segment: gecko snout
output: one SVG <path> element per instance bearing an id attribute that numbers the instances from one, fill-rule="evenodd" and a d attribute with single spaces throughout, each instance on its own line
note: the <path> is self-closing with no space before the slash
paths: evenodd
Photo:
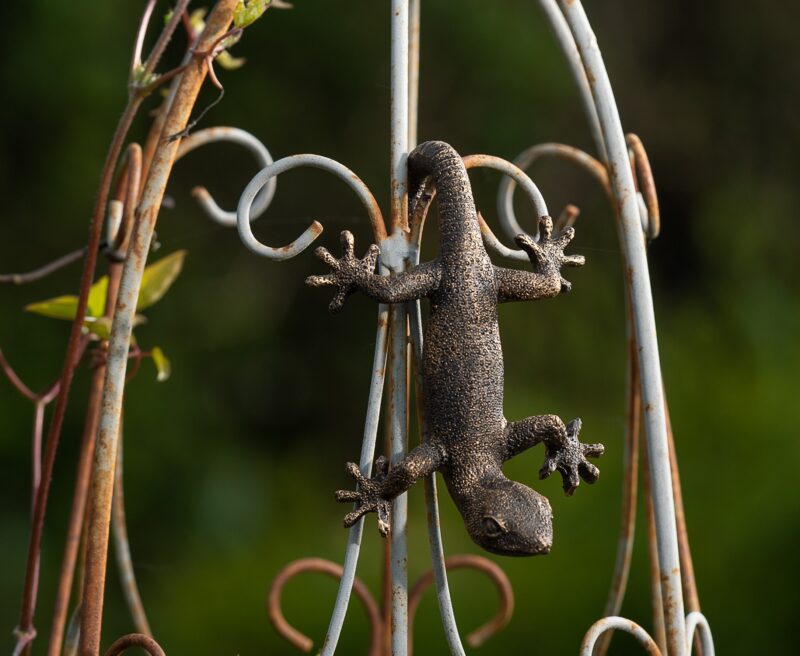
<path id="1" fill-rule="evenodd" d="M 546 555 L 551 550 L 553 538 L 552 521 L 552 511 L 546 498 L 523 484 L 506 479 L 483 488 L 469 509 L 464 514 L 465 524 L 470 535 L 474 542 L 486 550 L 500 555 L 519 556 Z"/>

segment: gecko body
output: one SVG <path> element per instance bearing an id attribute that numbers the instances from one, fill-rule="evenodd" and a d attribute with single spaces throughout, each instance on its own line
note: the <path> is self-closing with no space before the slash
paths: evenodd
<path id="1" fill-rule="evenodd" d="M 579 443 L 580 419 L 566 425 L 555 415 L 538 415 L 508 423 L 503 412 L 504 366 L 497 317 L 498 302 L 547 298 L 569 290 L 569 283 L 561 277 L 561 266 L 582 266 L 583 258 L 562 253 L 574 234 L 572 227 L 553 238 L 550 217 L 541 218 L 538 241 L 520 234 L 515 242 L 527 252 L 535 271 L 528 272 L 494 266 L 484 248 L 469 180 L 460 155 L 445 142 L 427 142 L 417 147 L 408 157 L 411 213 L 431 197 L 423 192 L 429 182 L 436 187 L 439 209 L 440 252 L 438 258 L 391 277 L 374 274 L 380 249 L 372 244 L 363 260 L 355 259 L 352 234 L 342 232 L 343 257 L 338 260 L 322 247 L 316 253 L 333 270 L 327 275 L 310 277 L 307 281 L 312 286 L 331 285 L 339 288 L 329 308 L 338 312 L 349 295 L 358 290 L 383 303 L 400 303 L 428 297 L 431 307 L 425 330 L 423 357 L 423 399 L 427 430 L 422 443 L 389 469 L 384 458 L 376 459 L 374 477 L 366 479 L 353 462 L 346 467 L 359 484 L 357 491 L 340 490 L 335 495 L 340 502 L 356 502 L 356 508 L 345 517 L 345 526 L 351 525 L 367 512 L 377 511 L 379 528 L 385 536 L 390 529 L 390 501 L 421 478 L 439 470 L 474 542 L 488 551 L 504 555 L 532 555 L 549 553 L 552 543 L 552 513 L 547 499 L 527 486 L 507 478 L 502 471 L 504 461 L 543 441 L 547 454 L 539 476 L 543 478 L 558 469 L 563 476 L 565 492 L 570 496 L 579 483 L 579 476 L 592 483 L 600 473 L 586 458 L 602 455 L 603 445 Z"/>

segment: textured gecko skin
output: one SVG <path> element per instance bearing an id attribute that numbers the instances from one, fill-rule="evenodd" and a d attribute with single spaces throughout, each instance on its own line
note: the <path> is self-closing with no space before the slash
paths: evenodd
<path id="1" fill-rule="evenodd" d="M 344 523 L 349 527 L 367 512 L 377 511 L 380 532 L 385 535 L 390 531 L 390 501 L 422 477 L 440 470 L 472 539 L 483 548 L 496 554 L 520 556 L 548 553 L 552 545 L 552 513 L 548 500 L 527 486 L 504 477 L 502 463 L 542 441 L 547 451 L 539 476 L 544 479 L 557 469 L 562 474 L 565 492 L 570 496 L 582 478 L 592 484 L 600 473 L 586 458 L 602 455 L 603 445 L 579 443 L 580 419 L 566 425 L 555 415 L 534 416 L 508 423 L 503 412 L 504 367 L 496 312 L 497 303 L 554 297 L 570 288 L 559 272 L 562 266 L 581 266 L 585 260 L 579 256 L 565 256 L 563 251 L 575 233 L 570 227 L 554 239 L 550 217 L 540 219 L 538 242 L 521 234 L 515 242 L 526 251 L 535 270 L 528 272 L 494 266 L 484 248 L 469 180 L 460 155 L 445 142 L 427 142 L 417 147 L 408 157 L 411 213 L 430 198 L 421 191 L 432 182 L 438 194 L 440 225 L 440 257 L 392 277 L 374 274 L 380 249 L 372 244 L 363 260 L 355 259 L 352 234 L 342 232 L 343 257 L 337 260 L 323 247 L 315 252 L 333 271 L 327 275 L 309 277 L 306 282 L 313 286 L 330 285 L 338 288 L 329 310 L 337 312 L 350 294 L 358 290 L 383 303 L 399 303 L 427 297 L 430 303 L 423 353 L 423 395 L 427 432 L 422 443 L 390 469 L 384 457 L 376 459 L 374 477 L 366 479 L 353 462 L 346 466 L 358 483 L 358 491 L 338 490 L 336 500 L 356 503 L 356 509 L 346 515 Z"/>

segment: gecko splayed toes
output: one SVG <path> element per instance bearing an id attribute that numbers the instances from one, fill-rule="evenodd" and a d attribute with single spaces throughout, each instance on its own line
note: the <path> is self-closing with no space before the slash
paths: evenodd
<path id="1" fill-rule="evenodd" d="M 556 415 L 539 415 L 508 423 L 503 412 L 504 365 L 497 320 L 497 303 L 552 298 L 571 288 L 560 272 L 563 266 L 577 267 L 585 263 L 582 256 L 563 254 L 575 233 L 571 227 L 554 236 L 551 217 L 540 217 L 537 239 L 520 234 L 515 241 L 527 253 L 534 271 L 523 271 L 494 266 L 484 248 L 469 180 L 460 155 L 445 142 L 425 142 L 408 155 L 410 216 L 419 209 L 416 204 L 430 202 L 430 194 L 420 193 L 429 182 L 436 186 L 439 207 L 440 257 L 390 277 L 373 273 L 380 251 L 372 244 L 363 260 L 356 259 L 352 234 L 342 232 L 343 258 L 337 259 L 322 247 L 316 253 L 331 269 L 331 273 L 306 279 L 311 286 L 334 286 L 337 291 L 329 309 L 339 311 L 350 294 L 361 292 L 383 303 L 399 303 L 428 298 L 431 308 L 425 330 L 422 364 L 422 394 L 427 426 L 425 441 L 389 469 L 385 460 L 377 459 L 374 475 L 367 479 L 352 462 L 347 469 L 358 484 L 358 491 L 337 491 L 336 500 L 355 503 L 355 509 L 344 518 L 348 527 L 368 512 L 377 512 L 380 533 L 387 535 L 391 528 L 389 502 L 421 478 L 439 470 L 474 542 L 488 551 L 503 555 L 535 555 L 548 553 L 553 543 L 552 514 L 548 500 L 527 486 L 504 477 L 502 463 L 541 442 L 546 447 L 545 460 L 539 474 L 542 479 L 557 470 L 561 474 L 566 495 L 571 495 L 582 479 L 588 483 L 596 482 L 600 471 L 586 459 L 602 455 L 602 444 L 582 444 L 578 439 L 580 419 L 566 424 Z"/>

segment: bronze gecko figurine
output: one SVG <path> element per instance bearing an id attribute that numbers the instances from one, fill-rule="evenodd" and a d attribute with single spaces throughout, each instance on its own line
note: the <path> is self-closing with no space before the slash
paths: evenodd
<path id="1" fill-rule="evenodd" d="M 463 518 L 470 537 L 481 547 L 496 554 L 517 556 L 547 554 L 552 546 L 552 512 L 547 499 L 527 486 L 504 477 L 502 463 L 542 441 L 547 453 L 539 476 L 544 479 L 557 469 L 562 474 L 565 493 L 571 496 L 581 477 L 590 484 L 596 481 L 600 471 L 585 458 L 601 456 L 604 445 L 579 443 L 580 419 L 565 424 L 555 415 L 534 416 L 508 423 L 503 412 L 504 366 L 495 306 L 501 302 L 554 297 L 571 287 L 560 275 L 561 266 L 582 266 L 585 258 L 562 252 L 575 234 L 571 227 L 553 239 L 551 217 L 540 218 L 538 242 L 522 234 L 514 240 L 529 256 L 534 272 L 495 267 L 484 248 L 470 184 L 462 159 L 452 147 L 442 142 L 425 142 L 408 156 L 411 211 L 431 197 L 422 192 L 430 176 L 439 195 L 440 257 L 392 277 L 374 274 L 380 248 L 372 244 L 363 260 L 355 259 L 352 233 L 342 232 L 343 257 L 337 260 L 322 246 L 315 252 L 333 271 L 327 275 L 308 277 L 307 284 L 315 286 L 329 285 L 339 287 L 329 309 L 337 313 L 349 295 L 358 290 L 383 303 L 401 303 L 423 298 L 431 300 L 423 353 L 423 398 L 428 430 L 423 442 L 390 469 L 385 458 L 376 458 L 374 477 L 364 478 L 355 463 L 348 463 L 347 470 L 358 483 L 358 491 L 336 491 L 338 502 L 356 502 L 356 509 L 345 516 L 345 526 L 351 526 L 366 512 L 377 511 L 379 529 L 384 536 L 390 531 L 390 501 L 408 489 L 417 480 L 439 469 Z"/>

